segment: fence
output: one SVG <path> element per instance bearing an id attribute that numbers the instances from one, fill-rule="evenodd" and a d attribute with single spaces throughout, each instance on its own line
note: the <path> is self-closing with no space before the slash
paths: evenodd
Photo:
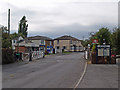
<path id="1" fill-rule="evenodd" d="M 33 60 L 44 57 L 44 52 L 42 51 L 32 51 L 32 60 Z M 24 53 L 22 57 L 22 60 L 29 60 L 30 56 L 30 53 Z"/>
<path id="2" fill-rule="evenodd" d="M 42 51 L 33 51 L 32 54 L 32 59 L 37 59 L 43 57 L 44 57 L 44 52 Z"/>

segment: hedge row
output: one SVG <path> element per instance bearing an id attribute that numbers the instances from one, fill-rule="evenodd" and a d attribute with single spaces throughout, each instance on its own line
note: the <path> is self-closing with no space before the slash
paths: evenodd
<path id="1" fill-rule="evenodd" d="M 14 53 L 13 55 L 13 51 L 14 50 L 10 49 L 3 48 L 2 51 L 2 64 L 7 64 L 15 62 Z"/>

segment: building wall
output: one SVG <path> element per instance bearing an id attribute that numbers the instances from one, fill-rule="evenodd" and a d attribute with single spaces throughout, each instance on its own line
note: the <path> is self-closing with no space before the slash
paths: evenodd
<path id="1" fill-rule="evenodd" d="M 41 43 L 42 40 L 32 40 L 32 42 L 38 45 L 42 45 L 40 44 L 45 45 L 45 40 L 43 40 L 44 42 L 44 44 Z"/>
<path id="2" fill-rule="evenodd" d="M 71 47 L 73 48 L 69 50 L 71 51 L 83 51 L 84 48 L 83 47 L 81 43 L 81 41 L 75 40 L 76 41 L 71 41 L 74 43 L 70 44 L 70 48 Z M 75 49 L 76 47 L 76 50 Z"/>
<path id="3" fill-rule="evenodd" d="M 58 40 L 54 40 L 54 48 L 56 49 L 58 45 L 61 50 L 62 49 L 64 45 L 66 47 L 65 51 L 69 51 L 70 49 L 70 40 L 59 40 L 59 44 L 58 44 Z"/>
<path id="4" fill-rule="evenodd" d="M 45 53 L 49 53 L 47 50 L 47 46 L 52 47 L 53 47 L 53 41 L 51 40 L 45 40 Z M 54 48 L 50 48 L 52 54 L 52 49 Z"/>
<path id="5" fill-rule="evenodd" d="M 19 52 L 25 53 L 25 47 L 24 46 L 20 46 L 19 48 L 17 46 L 15 47 L 15 52 L 19 51 Z M 19 50 L 18 50 L 19 49 Z"/>
<path id="6" fill-rule="evenodd" d="M 17 45 L 17 41 L 20 40 L 18 41 L 23 40 L 22 36 L 21 36 L 17 39 L 19 40 L 13 39 L 12 42 L 12 49 L 15 50 L 15 46 Z"/>
<path id="7" fill-rule="evenodd" d="M 63 48 L 63 46 L 66 46 L 66 50 L 65 48 L 64 51 L 81 51 L 83 50 L 83 45 L 82 47 L 81 41 L 75 40 L 59 40 L 59 44 L 58 45 L 58 40 L 54 40 L 54 47 L 57 51 L 55 52 L 61 52 L 61 51 Z M 57 46 L 59 46 L 59 49 L 57 49 Z M 72 47 L 72 48 L 71 49 L 71 47 Z M 76 47 L 76 50 L 75 49 Z"/>

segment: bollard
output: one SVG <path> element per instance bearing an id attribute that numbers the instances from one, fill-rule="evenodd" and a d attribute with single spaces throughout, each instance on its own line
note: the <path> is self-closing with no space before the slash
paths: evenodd
<path id="1" fill-rule="evenodd" d="M 45 53 L 43 51 L 43 58 L 45 58 Z"/>

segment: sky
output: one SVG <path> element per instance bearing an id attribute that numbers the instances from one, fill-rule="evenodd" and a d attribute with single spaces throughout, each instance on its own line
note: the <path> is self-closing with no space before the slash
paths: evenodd
<path id="1" fill-rule="evenodd" d="M 25 15 L 27 19 L 28 27 L 28 36 L 34 36 L 38 35 L 43 36 L 47 36 L 52 38 L 56 38 L 60 36 L 66 35 L 70 35 L 82 40 L 84 35 L 84 38 L 88 38 L 90 32 L 97 32 L 100 28 L 105 27 L 109 28 L 111 30 L 116 27 L 118 26 L 118 1 L 120 0 L 1 0 L 0 3 L 0 25 L 7 26 L 7 18 L 8 10 L 10 7 L 11 11 L 11 33 L 18 32 L 18 24 L 21 18 Z"/>

